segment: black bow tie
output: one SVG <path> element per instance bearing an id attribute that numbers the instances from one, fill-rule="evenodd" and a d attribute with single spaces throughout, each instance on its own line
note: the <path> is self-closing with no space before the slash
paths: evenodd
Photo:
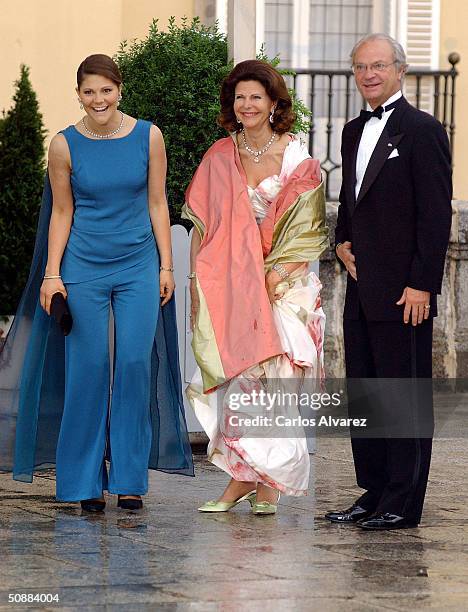
<path id="1" fill-rule="evenodd" d="M 382 117 L 383 113 L 388 111 L 392 109 L 397 105 L 401 98 L 399 99 L 385 106 L 386 107 L 380 106 L 376 107 L 373 111 L 361 110 L 360 117 L 363 122 L 367 122 L 372 117 L 376 117 L 380 120 Z"/>

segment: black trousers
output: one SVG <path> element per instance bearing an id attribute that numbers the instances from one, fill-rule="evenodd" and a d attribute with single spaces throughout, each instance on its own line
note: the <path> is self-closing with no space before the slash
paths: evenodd
<path id="1" fill-rule="evenodd" d="M 390 512 L 419 523 L 421 518 L 430 466 L 432 443 L 432 433 L 421 436 L 418 432 L 413 438 L 409 427 L 407 437 L 390 435 L 364 438 L 350 431 L 357 484 L 366 491 L 357 502 L 364 508 L 381 512 Z M 355 381 L 358 386 L 361 379 L 404 379 L 411 384 L 417 379 L 432 379 L 432 318 L 415 327 L 402 322 L 367 322 L 361 308 L 358 320 L 344 319 L 344 333 L 346 372 L 348 380 L 349 409 L 351 417 L 362 415 L 362 402 L 373 401 L 360 392 L 353 398 L 350 390 Z M 395 406 L 405 406 L 403 410 L 386 411 L 382 418 L 384 424 L 401 417 L 410 424 L 415 407 L 406 395 L 395 399 Z M 422 415 L 426 422 L 433 422 L 432 390 L 419 398 L 418 417 Z M 395 387 L 399 388 L 399 381 L 395 381 Z M 389 405 L 388 397 L 383 404 Z"/>

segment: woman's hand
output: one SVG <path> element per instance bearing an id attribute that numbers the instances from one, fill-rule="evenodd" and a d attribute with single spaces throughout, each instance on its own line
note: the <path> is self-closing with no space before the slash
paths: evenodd
<path id="1" fill-rule="evenodd" d="M 67 298 L 67 292 L 63 283 L 61 279 L 44 279 L 40 291 L 40 302 L 43 309 L 50 315 L 50 306 L 52 297 L 56 293 L 62 293 L 65 299 Z"/>
<path id="2" fill-rule="evenodd" d="M 162 300 L 161 306 L 164 306 L 171 298 L 175 289 L 175 283 L 174 279 L 173 272 L 164 270 L 160 270 L 160 296 Z"/>
<path id="3" fill-rule="evenodd" d="M 190 321 L 191 330 L 193 331 L 200 304 L 196 283 L 196 279 L 192 278 L 190 282 L 191 308 Z"/>
<path id="4" fill-rule="evenodd" d="M 285 293 L 279 285 L 284 282 L 280 275 L 274 270 L 271 270 L 267 275 L 265 279 L 265 283 L 269 299 L 271 304 L 272 304 L 279 299 L 281 299 Z"/>

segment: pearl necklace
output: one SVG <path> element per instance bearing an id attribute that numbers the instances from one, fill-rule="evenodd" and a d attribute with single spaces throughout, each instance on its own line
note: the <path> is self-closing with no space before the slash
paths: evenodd
<path id="1" fill-rule="evenodd" d="M 271 138 L 268 142 L 263 148 L 259 150 L 255 150 L 250 147 L 247 143 L 246 137 L 244 128 L 241 132 L 244 146 L 247 151 L 253 156 L 253 160 L 255 163 L 259 163 L 261 154 L 262 155 L 270 148 L 274 141 L 277 133 L 273 131 Z"/>
<path id="2" fill-rule="evenodd" d="M 99 134 L 92 131 L 88 129 L 85 122 L 85 118 L 83 116 L 82 121 L 82 123 L 84 128 L 87 133 L 96 138 L 102 139 L 106 139 L 110 138 L 114 135 L 116 134 L 122 129 L 124 121 L 124 114 L 120 111 L 119 111 L 121 115 L 121 119 L 119 127 L 112 131 L 106 134 Z"/>

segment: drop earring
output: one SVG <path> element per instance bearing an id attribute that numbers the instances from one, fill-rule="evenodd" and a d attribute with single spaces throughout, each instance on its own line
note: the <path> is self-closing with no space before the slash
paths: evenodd
<path id="1" fill-rule="evenodd" d="M 243 122 L 237 117 L 236 116 L 237 123 L 240 124 Z"/>
<path id="2" fill-rule="evenodd" d="M 122 99 L 122 95 L 119 95 L 118 99 L 117 106 L 119 106 L 120 102 Z"/>
<path id="3" fill-rule="evenodd" d="M 80 109 L 83 109 L 83 104 L 80 98 L 77 98 L 77 100 L 79 103 Z"/>
<path id="4" fill-rule="evenodd" d="M 274 120 L 274 115 L 275 109 L 273 109 L 270 114 L 269 119 L 270 123 L 273 124 Z"/>

